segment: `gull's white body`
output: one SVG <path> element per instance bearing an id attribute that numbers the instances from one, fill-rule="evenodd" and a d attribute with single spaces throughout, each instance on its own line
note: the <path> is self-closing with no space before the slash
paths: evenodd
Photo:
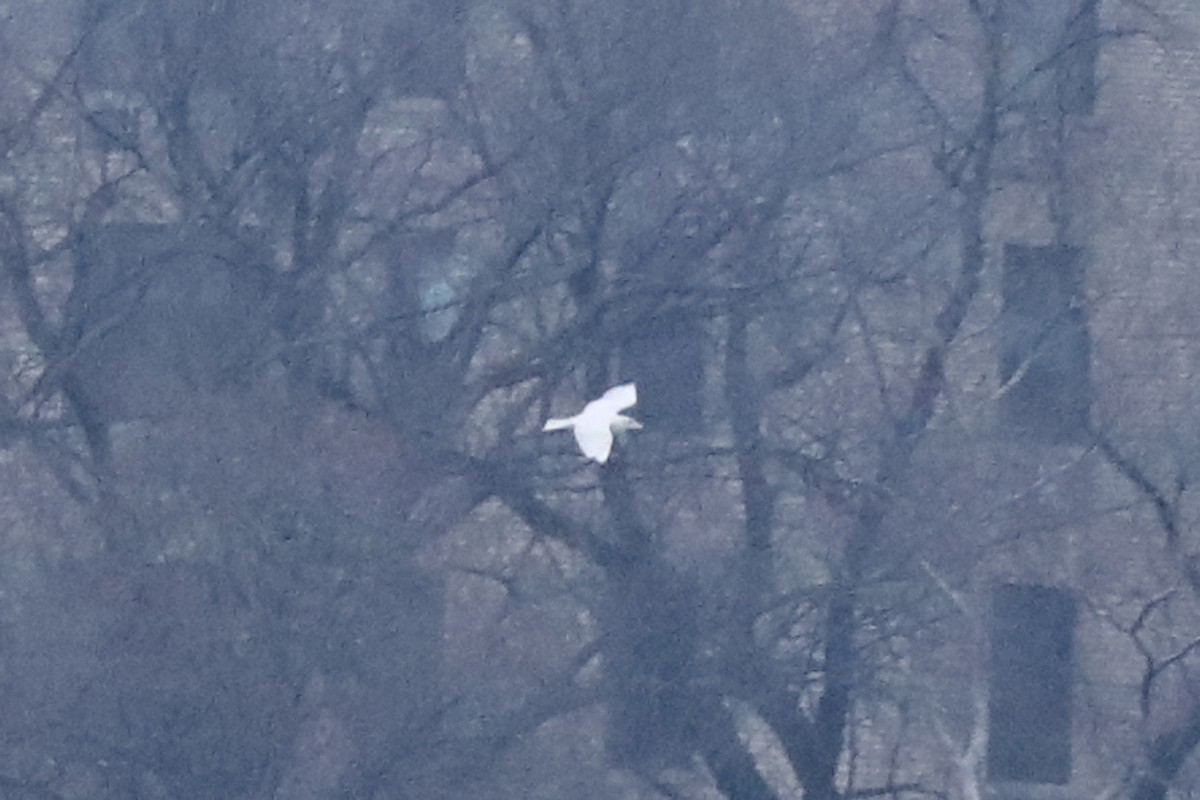
<path id="1" fill-rule="evenodd" d="M 550 431 L 572 428 L 577 444 L 585 456 L 602 464 L 606 463 L 611 453 L 614 437 L 614 432 L 642 428 L 641 424 L 632 418 L 619 413 L 637 404 L 636 384 L 628 383 L 608 389 L 601 397 L 586 404 L 583 410 L 573 417 L 550 419 L 544 424 L 543 431 Z"/>

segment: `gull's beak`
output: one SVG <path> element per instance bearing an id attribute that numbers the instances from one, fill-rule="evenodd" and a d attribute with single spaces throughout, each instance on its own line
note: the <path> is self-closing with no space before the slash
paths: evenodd
<path id="1" fill-rule="evenodd" d="M 644 428 L 637 420 L 625 415 L 619 414 L 614 419 L 612 425 L 613 430 L 617 431 L 636 430 Z"/>

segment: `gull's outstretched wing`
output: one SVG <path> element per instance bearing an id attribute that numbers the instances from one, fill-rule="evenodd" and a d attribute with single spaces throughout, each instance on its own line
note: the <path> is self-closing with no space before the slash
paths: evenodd
<path id="1" fill-rule="evenodd" d="M 610 388 L 598 399 L 588 405 L 594 405 L 598 408 L 614 415 L 637 404 L 636 384 L 628 383 Z"/>
<path id="2" fill-rule="evenodd" d="M 614 438 L 608 421 L 582 420 L 574 426 L 574 435 L 578 445 L 585 456 L 602 464 L 606 463 L 611 453 Z"/>

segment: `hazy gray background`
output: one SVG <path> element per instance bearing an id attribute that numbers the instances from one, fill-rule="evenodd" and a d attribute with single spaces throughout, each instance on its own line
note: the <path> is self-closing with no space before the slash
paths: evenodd
<path id="1" fill-rule="evenodd" d="M 1191 798 L 1200 788 L 1200 540 L 1196 533 L 1200 133 L 1200 14 L 1189 0 L 64 0 L 0 0 L 0 715 L 0 798 L 50 798 L 680 798 L 1023 797 L 1053 783 L 1058 797 Z M 637 381 L 643 430 L 623 441 L 606 467 L 584 462 L 568 436 L 539 430 L 618 381 Z"/>

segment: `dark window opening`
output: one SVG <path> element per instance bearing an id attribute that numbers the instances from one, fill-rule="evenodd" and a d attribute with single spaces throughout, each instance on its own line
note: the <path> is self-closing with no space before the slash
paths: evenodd
<path id="1" fill-rule="evenodd" d="M 695 318 L 683 312 L 666 312 L 638 323 L 638 334 L 624 342 L 622 353 L 621 374 L 638 384 L 638 405 L 634 412 L 635 416 L 652 430 L 691 435 L 699 431 L 702 424 L 703 330 Z"/>
<path id="2" fill-rule="evenodd" d="M 1001 13 L 1007 36 L 1005 79 L 1012 93 L 1014 106 L 1044 119 L 1052 118 L 1055 114 L 1089 114 L 1093 111 L 1097 93 L 1096 67 L 1100 41 L 1097 0 L 1035 0 L 1003 4 Z"/>
<path id="3" fill-rule="evenodd" d="M 1099 0 L 1084 0 L 1068 22 L 1064 39 L 1062 56 L 1057 66 L 1058 79 L 1057 84 L 1059 106 L 1064 113 L 1085 115 L 1093 112 L 1097 95 L 1096 68 L 1099 51 L 1100 37 L 1098 18 Z"/>
<path id="4" fill-rule="evenodd" d="M 1011 584 L 999 587 L 993 592 L 989 708 L 988 770 L 990 779 L 1062 785 L 1071 779 L 1071 694 L 1075 605 L 1070 593 L 1053 587 Z"/>
<path id="5" fill-rule="evenodd" d="M 267 295 L 271 283 L 265 259 L 219 233 L 204 229 L 188 230 L 178 225 L 115 223 L 86 229 L 77 246 L 73 285 L 64 308 L 61 367 L 69 370 L 80 400 L 90 407 L 89 415 L 104 423 L 174 416 L 193 392 L 218 390 L 250 381 L 272 348 L 273 328 Z"/>
<path id="6" fill-rule="evenodd" d="M 1003 306 L 1000 329 L 1000 412 L 1002 423 L 1015 432 L 1045 441 L 1060 443 L 1082 442 L 1086 437 L 1092 396 L 1090 373 L 1090 341 L 1087 325 L 1082 263 L 1079 250 L 1067 247 L 1007 245 L 1005 251 L 1003 278 Z"/>

